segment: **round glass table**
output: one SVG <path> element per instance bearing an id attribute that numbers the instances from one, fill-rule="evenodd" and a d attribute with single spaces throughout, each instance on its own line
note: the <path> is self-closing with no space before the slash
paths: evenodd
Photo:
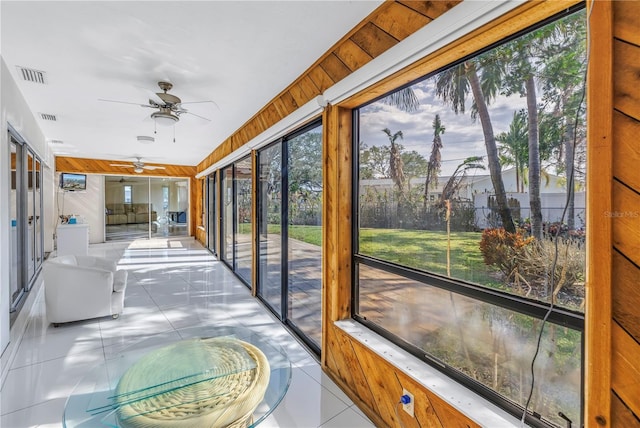
<path id="1" fill-rule="evenodd" d="M 64 428 L 101 427 L 126 428 L 144 426 L 215 426 L 253 427 L 263 421 L 278 405 L 288 390 L 291 378 L 291 363 L 282 347 L 255 331 L 243 327 L 229 326 L 191 328 L 173 332 L 154 335 L 133 345 L 91 370 L 77 385 L 67 401 L 63 416 Z"/>

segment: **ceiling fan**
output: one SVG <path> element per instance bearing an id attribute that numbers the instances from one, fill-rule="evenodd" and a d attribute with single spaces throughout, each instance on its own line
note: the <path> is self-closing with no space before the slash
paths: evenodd
<path id="1" fill-rule="evenodd" d="M 152 166 L 146 165 L 141 161 L 141 157 L 136 157 L 136 161 L 135 161 L 130 164 L 110 164 L 110 166 L 120 167 L 133 168 L 134 173 L 141 173 L 145 170 L 149 170 L 164 169 L 166 168 L 162 166 Z"/>
<path id="2" fill-rule="evenodd" d="M 212 101 L 204 101 L 182 102 L 180 98 L 167 92 L 173 88 L 173 83 L 165 81 L 161 81 L 157 84 L 163 92 L 151 93 L 147 104 L 143 104 L 130 102 L 102 99 L 98 101 L 112 102 L 126 104 L 138 105 L 142 107 L 157 109 L 150 116 L 157 124 L 164 125 L 172 125 L 178 122 L 182 114 L 188 114 L 210 122 L 210 119 L 188 111 L 183 105 L 185 104 L 208 103 L 216 104 Z"/>

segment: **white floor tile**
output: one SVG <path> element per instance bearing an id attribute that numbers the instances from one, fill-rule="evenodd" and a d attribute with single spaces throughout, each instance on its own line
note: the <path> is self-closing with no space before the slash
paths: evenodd
<path id="1" fill-rule="evenodd" d="M 285 349 L 292 364 L 292 379 L 288 393 L 275 411 L 259 426 L 292 428 L 321 427 L 325 428 L 370 427 L 368 420 L 322 371 L 317 361 L 259 301 L 250 295 L 249 289 L 224 265 L 192 238 L 171 240 L 161 239 L 128 243 L 116 242 L 90 246 L 90 254 L 110 258 L 118 263 L 119 268 L 128 270 L 129 275 L 124 312 L 117 320 L 109 317 L 66 324 L 56 328 L 47 323 L 44 302 L 37 302 L 0 394 L 1 426 L 9 428 L 60 427 L 65 402 L 79 380 L 98 364 L 144 342 L 174 340 L 188 336 L 189 328 L 228 325 L 247 327 L 264 335 Z"/>
<path id="2" fill-rule="evenodd" d="M 269 423 L 265 426 L 294 427 L 318 427 L 327 422 L 332 418 L 349 407 L 328 390 L 322 387 L 312 378 L 299 368 L 293 368 L 291 385 L 282 402 L 267 419 Z"/>
<path id="3" fill-rule="evenodd" d="M 103 349 L 95 349 L 86 352 L 10 370 L 3 385 L 1 401 L 1 415 L 19 410 L 50 400 L 68 397 L 82 377 L 92 368 L 100 363 L 104 362 Z"/>
<path id="4" fill-rule="evenodd" d="M 22 341 L 14 358 L 12 368 L 16 368 L 80 353 L 90 350 L 102 348 L 102 340 L 99 328 L 92 331 L 74 327 L 64 328 L 59 334 L 51 334 L 39 336 L 25 337 Z"/>
<path id="5" fill-rule="evenodd" d="M 43 402 L 36 405 L 1 416 L 0 421 L 0 426 L 4 428 L 60 428 L 64 408 L 66 401 L 66 397 L 62 397 Z"/>
<path id="6" fill-rule="evenodd" d="M 374 428 L 375 426 L 369 420 L 361 414 L 349 408 L 339 414 L 320 426 L 320 428 Z"/>

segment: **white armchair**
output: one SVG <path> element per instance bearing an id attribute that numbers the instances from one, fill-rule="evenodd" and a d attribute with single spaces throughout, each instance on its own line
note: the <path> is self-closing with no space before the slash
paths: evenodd
<path id="1" fill-rule="evenodd" d="M 115 318 L 123 311 L 125 290 L 127 282 L 127 270 L 117 270 L 116 263 L 100 257 L 65 255 L 45 261 L 43 268 L 47 320 L 56 326 L 61 323 L 100 317 L 111 315 Z"/>

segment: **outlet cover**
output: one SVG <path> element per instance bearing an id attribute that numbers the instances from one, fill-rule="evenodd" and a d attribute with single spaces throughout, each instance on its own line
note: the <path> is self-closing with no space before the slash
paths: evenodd
<path id="1" fill-rule="evenodd" d="M 403 404 L 403 410 L 407 413 L 412 417 L 414 417 L 414 396 L 410 392 L 405 389 L 403 389 L 403 395 L 407 395 L 410 399 L 409 403 L 405 404 Z"/>

